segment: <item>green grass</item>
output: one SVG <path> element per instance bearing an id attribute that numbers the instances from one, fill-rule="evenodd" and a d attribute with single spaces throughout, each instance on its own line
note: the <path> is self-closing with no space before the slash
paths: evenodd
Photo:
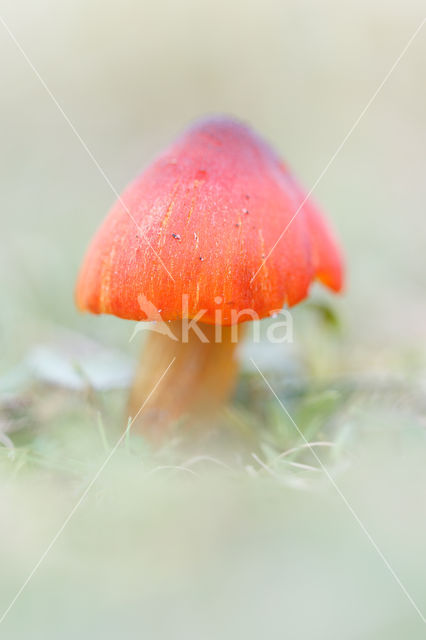
<path id="1" fill-rule="evenodd" d="M 393 349 L 382 353 L 380 362 L 373 369 L 370 354 L 354 368 L 354 350 L 334 306 L 324 313 L 324 302 L 295 309 L 296 344 L 283 346 L 282 361 L 268 361 L 267 344 L 254 351 L 249 339 L 241 353 L 242 369 L 235 397 L 208 426 L 190 430 L 180 423 L 159 449 L 130 429 L 126 434 L 127 356 L 118 349 L 113 352 L 79 335 L 61 332 L 50 342 L 41 344 L 1 378 L 0 500 L 2 524 L 0 552 L 0 601 L 4 611 L 35 567 L 36 571 L 1 625 L 6 638 L 63 637 L 123 637 L 256 638 L 263 632 L 280 638 L 283 628 L 297 629 L 301 637 L 422 638 L 424 627 L 419 615 L 372 544 L 376 544 L 419 608 L 425 609 L 426 591 L 422 561 L 426 531 L 424 504 L 426 437 L 424 418 L 425 397 L 417 359 Z M 279 400 L 250 363 L 251 356 L 258 363 Z M 391 359 L 395 370 L 383 368 Z"/>
<path id="2" fill-rule="evenodd" d="M 234 401 L 207 432 L 177 433 L 157 451 L 142 436 L 129 432 L 92 486 L 91 482 L 127 426 L 124 412 L 126 391 L 73 391 L 34 381 L 2 403 L 2 418 L 7 420 L 9 441 L 0 450 L 2 528 L 0 556 L 2 569 L 1 602 L 6 607 L 78 502 L 79 506 L 2 625 L 7 638 L 63 636 L 140 637 L 257 637 L 261 632 L 280 636 L 283 627 L 298 628 L 302 637 L 389 638 L 422 637 L 423 624 L 326 475 L 258 374 L 244 371 Z M 367 376 L 293 379 L 273 372 L 267 377 L 309 442 L 330 474 L 420 606 L 425 604 L 426 594 L 421 560 L 426 530 L 420 504 L 424 497 L 426 438 L 422 414 L 424 397 L 404 382 Z"/>

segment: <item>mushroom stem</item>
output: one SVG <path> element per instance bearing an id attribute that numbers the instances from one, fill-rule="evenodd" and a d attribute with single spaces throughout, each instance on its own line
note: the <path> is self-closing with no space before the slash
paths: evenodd
<path id="1" fill-rule="evenodd" d="M 174 421 L 189 414 L 193 418 L 201 418 L 207 411 L 209 415 L 228 398 L 234 387 L 237 371 L 235 352 L 242 331 L 241 326 L 221 326 L 199 323 L 197 326 L 201 331 L 206 341 L 202 341 L 196 331 L 191 329 L 187 331 L 180 320 L 167 323 L 170 335 L 151 331 L 146 341 L 131 391 L 129 402 L 129 413 L 133 418 L 140 412 L 132 428 L 140 432 L 149 433 L 156 438 L 160 437 Z M 165 376 L 161 377 L 172 362 L 169 370 Z"/>

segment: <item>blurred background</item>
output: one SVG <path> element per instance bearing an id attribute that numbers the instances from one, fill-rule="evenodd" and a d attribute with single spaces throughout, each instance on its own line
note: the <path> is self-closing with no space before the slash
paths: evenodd
<path id="1" fill-rule="evenodd" d="M 1 101 L 0 397 L 3 438 L 0 444 L 0 618 L 110 449 L 123 426 L 123 399 L 140 342 L 128 343 L 134 325 L 114 318 L 79 315 L 73 304 L 73 285 L 86 245 L 116 197 L 21 52 L 20 45 L 118 192 L 193 118 L 222 111 L 248 121 L 277 148 L 309 191 L 425 16 L 424 2 L 339 2 L 335 0 L 97 1 L 0 1 L 0 14 L 20 46 L 0 23 Z M 6 638 L 86 637 L 211 638 L 259 637 L 422 638 L 426 625 L 322 471 L 271 464 L 284 449 L 300 445 L 280 407 L 249 366 L 250 343 L 241 350 L 243 374 L 232 419 L 262 433 L 260 448 L 266 467 L 237 447 L 221 456 L 202 443 L 187 465 L 176 447 L 156 454 L 136 436 L 127 450 L 118 452 L 0 627 Z M 425 547 L 426 270 L 425 265 L 426 26 L 418 34 L 313 193 L 339 235 L 346 254 L 348 279 L 345 295 L 335 300 L 319 291 L 316 305 L 302 304 L 295 312 L 295 344 L 272 350 L 256 346 L 256 357 L 311 439 L 339 444 L 338 453 L 323 456 L 352 505 L 420 609 L 426 616 Z M 76 359 L 92 381 L 94 399 L 73 364 Z M 293 461 L 309 468 L 319 464 L 305 453 Z"/>

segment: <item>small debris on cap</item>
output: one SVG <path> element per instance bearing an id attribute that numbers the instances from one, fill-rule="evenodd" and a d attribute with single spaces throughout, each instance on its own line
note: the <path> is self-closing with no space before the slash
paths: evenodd
<path id="1" fill-rule="evenodd" d="M 173 238 L 180 241 L 181 240 L 181 236 L 179 234 L 173 233 L 171 234 Z"/>

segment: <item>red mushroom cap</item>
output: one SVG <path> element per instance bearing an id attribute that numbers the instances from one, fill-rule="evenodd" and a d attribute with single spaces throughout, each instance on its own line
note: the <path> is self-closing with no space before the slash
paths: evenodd
<path id="1" fill-rule="evenodd" d="M 158 319 L 158 313 L 165 321 L 197 316 L 203 322 L 226 325 L 253 319 L 253 313 L 241 313 L 247 308 L 262 318 L 280 310 L 284 304 L 294 305 L 307 296 L 311 282 L 317 279 L 336 292 L 342 288 L 343 270 L 340 250 L 319 209 L 308 199 L 293 218 L 306 196 L 277 155 L 262 139 L 246 126 L 232 119 L 222 117 L 201 121 L 187 131 L 149 166 L 124 192 L 99 229 L 86 254 L 77 283 L 76 300 L 79 308 L 94 313 L 107 313 L 133 320 Z"/>

